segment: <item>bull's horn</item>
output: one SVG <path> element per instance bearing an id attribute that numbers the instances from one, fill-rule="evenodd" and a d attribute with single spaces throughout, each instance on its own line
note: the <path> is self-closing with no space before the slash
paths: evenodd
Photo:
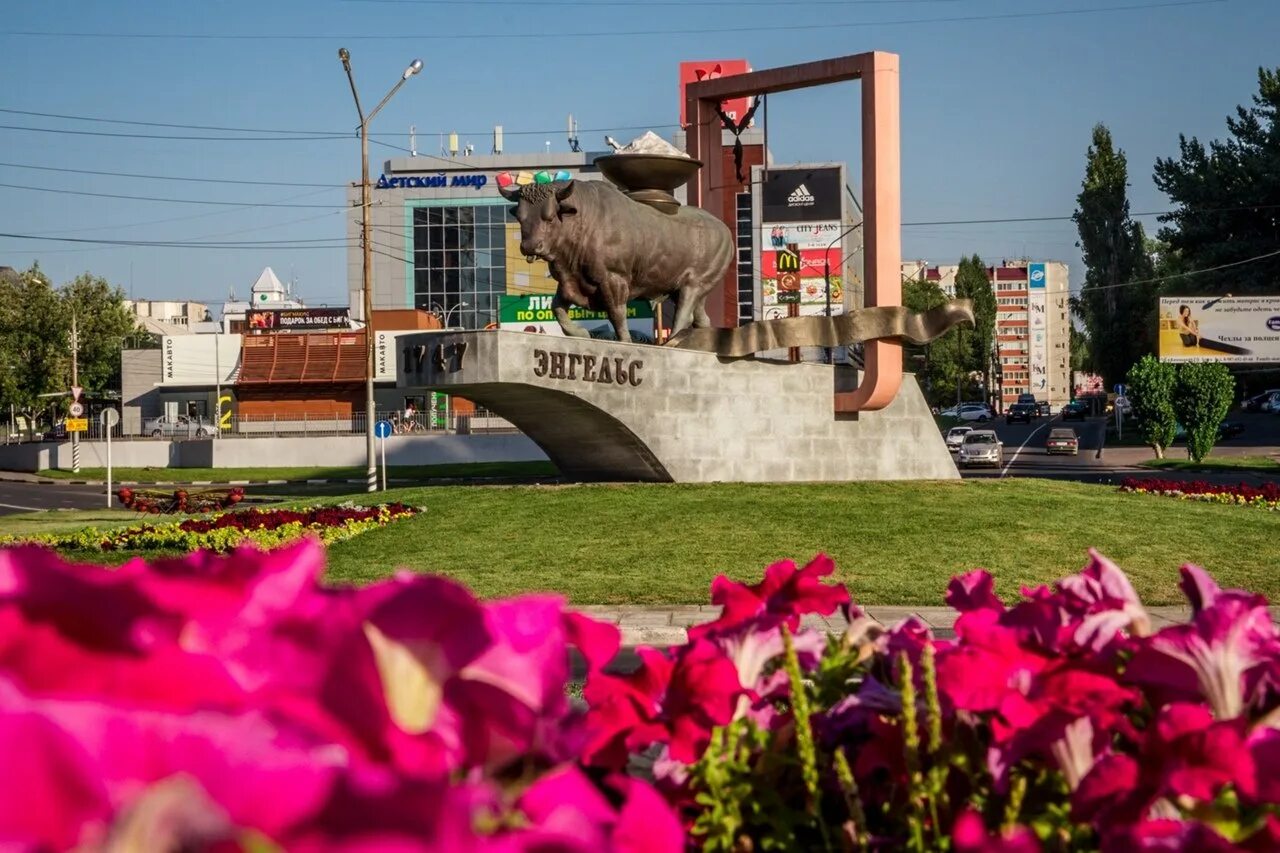
<path id="1" fill-rule="evenodd" d="M 514 184 L 507 186 L 499 186 L 499 192 L 504 198 L 510 201 L 519 201 L 521 194 L 521 186 Z"/>
<path id="2" fill-rule="evenodd" d="M 565 201 L 572 193 L 574 188 L 575 182 L 574 180 L 570 180 L 562 186 L 556 188 L 555 193 L 558 201 Z"/>

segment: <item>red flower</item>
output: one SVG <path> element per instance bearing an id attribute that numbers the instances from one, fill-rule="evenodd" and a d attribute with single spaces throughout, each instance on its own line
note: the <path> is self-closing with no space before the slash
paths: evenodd
<path id="1" fill-rule="evenodd" d="M 759 584 L 749 585 L 735 582 L 720 574 L 712 583 L 712 602 L 723 607 L 721 616 L 713 622 L 688 629 L 691 640 L 759 619 L 761 630 L 785 623 L 793 632 L 798 629 L 801 615 L 811 613 L 829 615 L 850 599 L 844 586 L 824 584 L 820 579 L 832 574 L 835 569 L 834 562 L 826 554 L 820 554 L 802 569 L 797 569 L 794 562 L 788 560 L 771 564 L 766 570 L 764 579 Z"/>

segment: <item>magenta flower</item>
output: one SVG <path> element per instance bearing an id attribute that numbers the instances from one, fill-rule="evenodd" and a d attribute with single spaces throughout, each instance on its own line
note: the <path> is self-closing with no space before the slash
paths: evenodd
<path id="1" fill-rule="evenodd" d="M 1007 832 L 988 833 L 980 815 L 971 809 L 964 809 L 957 818 L 952 830 L 952 841 L 956 853 L 1038 853 L 1041 847 L 1034 833 L 1026 827 L 1017 827 Z"/>
<path id="2" fill-rule="evenodd" d="M 1267 609 L 1265 598 L 1238 591 L 1221 592 L 1203 572 L 1194 566 L 1183 566 L 1183 583 L 1196 609 L 1190 624 L 1167 627 L 1151 637 L 1136 655 L 1129 668 L 1127 677 L 1172 699 L 1205 699 L 1219 720 L 1231 719 L 1241 715 L 1259 683 L 1270 675 L 1280 663 L 1280 637 Z"/>
<path id="3" fill-rule="evenodd" d="M 578 769 L 567 766 L 551 771 L 525 790 L 516 804 L 528 821 L 528 829 L 521 833 L 521 850 L 552 850 L 593 852 L 607 850 L 622 853 L 677 853 L 684 849 L 684 832 L 676 816 L 658 793 L 640 780 L 618 774 L 606 780 L 611 794 L 622 802 L 616 809 L 605 794 Z"/>
<path id="4" fill-rule="evenodd" d="M 824 584 L 821 579 L 835 572 L 834 562 L 826 554 L 820 554 L 802 569 L 797 569 L 793 561 L 783 561 L 772 564 L 766 569 L 764 578 L 759 584 L 747 585 L 730 580 L 722 574 L 712 582 L 712 602 L 723 607 L 721 615 L 716 621 L 688 629 L 690 638 L 695 639 L 715 631 L 722 631 L 749 621 L 760 619 L 773 625 L 786 624 L 793 632 L 797 630 L 802 615 L 810 613 L 829 615 L 850 599 L 844 586 Z"/>
<path id="5" fill-rule="evenodd" d="M 1150 618 L 1125 574 L 1112 562 L 1093 549 L 1089 549 L 1090 562 L 1080 573 L 1063 579 L 1057 585 L 1064 599 L 1064 608 L 1070 615 L 1069 620 L 1074 630 L 1071 638 L 1077 646 L 1099 652 L 1105 649 L 1124 632 L 1140 637 L 1151 634 Z"/>
<path id="6" fill-rule="evenodd" d="M 1101 758 L 1081 782 L 1073 797 L 1073 814 L 1078 818 L 1106 827 L 1126 825 L 1145 818 L 1159 801 L 1184 797 L 1205 803 L 1211 802 L 1226 785 L 1232 785 L 1245 799 L 1255 798 L 1257 790 L 1255 765 L 1237 721 L 1215 722 L 1206 707 L 1183 703 L 1165 706 L 1140 741 L 1138 757 L 1117 753 Z"/>
<path id="7" fill-rule="evenodd" d="M 1002 613 L 1006 608 L 994 593 L 994 580 L 988 571 L 979 569 L 953 577 L 948 586 L 944 599 L 946 604 L 959 612 L 964 613 L 976 610 L 990 610 Z"/>

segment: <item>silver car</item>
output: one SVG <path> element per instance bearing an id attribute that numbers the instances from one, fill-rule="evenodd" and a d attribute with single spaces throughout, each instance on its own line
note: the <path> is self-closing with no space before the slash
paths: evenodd
<path id="1" fill-rule="evenodd" d="M 215 436 L 217 431 L 216 426 L 212 423 L 203 418 L 194 418 L 184 415 L 180 415 L 174 418 L 164 417 L 148 419 L 143 422 L 142 434 L 160 438 L 206 438 Z"/>
<path id="2" fill-rule="evenodd" d="M 965 467 L 980 464 L 987 464 L 999 467 L 1003 464 L 1003 445 L 993 430 L 973 430 L 964 437 L 958 453 L 958 464 Z"/>
<path id="3" fill-rule="evenodd" d="M 965 436 L 974 429 L 968 426 L 957 426 L 952 428 L 945 434 L 945 442 L 947 447 L 950 452 L 954 453 L 958 452 Z"/>

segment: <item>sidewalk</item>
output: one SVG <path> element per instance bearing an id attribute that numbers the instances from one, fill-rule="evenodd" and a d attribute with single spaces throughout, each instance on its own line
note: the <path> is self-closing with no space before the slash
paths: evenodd
<path id="1" fill-rule="evenodd" d="M 712 621 L 718 617 L 721 607 L 713 605 L 678 605 L 656 606 L 632 605 L 585 605 L 574 608 L 587 616 L 620 626 L 623 648 L 641 645 L 661 647 L 686 643 L 688 627 Z M 869 616 L 884 625 L 892 625 L 913 615 L 918 617 L 932 628 L 936 636 L 945 639 L 954 638 L 954 624 L 958 616 L 957 612 L 946 606 L 885 606 L 869 605 L 864 608 Z M 1189 620 L 1192 611 L 1186 605 L 1147 608 L 1156 629 Z M 847 629 L 848 623 L 836 613 L 829 617 L 812 615 L 802 618 L 802 628 L 813 628 L 838 635 Z M 1280 606 L 1270 608 L 1273 619 L 1280 619 Z"/>

